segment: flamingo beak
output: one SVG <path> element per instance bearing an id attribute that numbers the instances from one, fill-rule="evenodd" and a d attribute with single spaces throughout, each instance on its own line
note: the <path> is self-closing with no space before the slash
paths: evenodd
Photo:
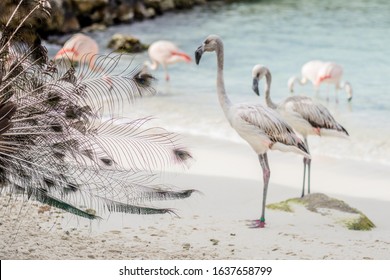
<path id="1" fill-rule="evenodd" d="M 252 90 L 259 96 L 260 96 L 258 81 L 259 80 L 255 77 L 256 78 L 253 78 Z"/>
<path id="2" fill-rule="evenodd" d="M 196 64 L 199 65 L 200 60 L 204 52 L 204 48 L 202 44 L 195 52 L 195 56 Z"/>

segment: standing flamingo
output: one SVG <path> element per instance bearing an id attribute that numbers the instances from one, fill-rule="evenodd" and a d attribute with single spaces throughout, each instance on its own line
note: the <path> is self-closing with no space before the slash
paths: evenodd
<path id="1" fill-rule="evenodd" d="M 97 42 L 89 36 L 79 33 L 77 33 L 71 37 L 57 53 L 54 58 L 54 60 L 65 59 L 72 61 L 81 62 L 87 64 L 89 68 L 94 69 L 96 60 L 99 49 Z"/>
<path id="2" fill-rule="evenodd" d="M 336 121 L 324 105 L 314 103 L 311 98 L 304 96 L 291 96 L 287 98 L 281 103 L 277 105 L 272 101 L 270 96 L 271 76 L 269 69 L 259 64 L 254 66 L 252 71 L 253 83 L 253 89 L 257 95 L 260 95 L 258 86 L 259 80 L 266 76 L 265 95 L 266 103 L 268 107 L 277 111 L 289 125 L 291 125 L 296 132 L 303 136 L 308 151 L 309 149 L 307 138 L 308 135 L 329 136 L 333 136 L 344 137 L 348 136 L 348 132 L 338 123 Z M 302 194 L 302 198 L 305 193 L 305 188 L 306 166 L 308 167 L 308 192 L 310 195 L 310 175 L 311 159 L 305 156 L 304 161 L 304 168 Z"/>
<path id="3" fill-rule="evenodd" d="M 161 64 L 165 72 L 165 77 L 168 82 L 170 78 L 167 68 L 168 65 L 180 62 L 187 62 L 187 63 L 191 62 L 191 57 L 179 49 L 176 45 L 169 41 L 161 40 L 153 43 L 149 46 L 148 53 L 150 58 L 152 62 L 146 61 L 145 64 L 147 66 L 152 70 L 156 70 L 160 64 Z"/>
<path id="4" fill-rule="evenodd" d="M 305 85 L 309 80 L 313 85 L 317 93 L 318 89 L 322 83 L 332 84 L 335 86 L 336 94 L 336 101 L 338 101 L 337 93 L 339 89 L 344 89 L 347 94 L 348 101 L 351 101 L 353 93 L 350 83 L 346 81 L 342 83 L 343 70 L 342 66 L 333 62 L 326 62 L 318 60 L 314 60 L 306 63 L 302 66 L 301 73 L 301 79 L 295 76 L 291 77 L 288 81 L 288 87 L 291 92 L 295 91 L 293 90 L 295 82 L 297 82 L 301 85 Z"/>
<path id="5" fill-rule="evenodd" d="M 260 219 L 254 221 L 252 226 L 261 228 L 265 226 L 265 209 L 267 192 L 270 173 L 267 154 L 268 150 L 279 150 L 285 152 L 293 152 L 298 153 L 306 157 L 310 157 L 305 145 L 293 131 L 293 129 L 273 110 L 258 104 L 232 104 L 227 95 L 225 89 L 223 73 L 224 55 L 224 50 L 223 43 L 220 37 L 216 35 L 209 35 L 202 45 L 195 51 L 196 63 L 198 64 L 204 52 L 210 52 L 215 51 L 217 56 L 217 92 L 220 104 L 229 123 L 243 139 L 247 141 L 257 154 L 262 168 L 264 185 L 263 192 L 262 213 Z"/>

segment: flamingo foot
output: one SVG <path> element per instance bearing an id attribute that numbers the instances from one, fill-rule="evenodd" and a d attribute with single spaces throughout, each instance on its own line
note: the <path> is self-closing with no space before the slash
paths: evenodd
<path id="1" fill-rule="evenodd" d="M 249 225 L 247 226 L 250 228 L 264 228 L 266 223 L 265 222 L 265 221 L 260 219 L 258 220 L 254 220 L 250 221 Z"/>

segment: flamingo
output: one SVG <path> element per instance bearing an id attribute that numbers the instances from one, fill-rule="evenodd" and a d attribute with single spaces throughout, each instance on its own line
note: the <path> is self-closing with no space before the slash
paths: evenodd
<path id="1" fill-rule="evenodd" d="M 178 48 L 175 44 L 169 41 L 164 40 L 160 40 L 151 44 L 148 50 L 149 58 L 153 62 L 147 61 L 143 64 L 153 70 L 156 70 L 160 64 L 161 64 L 165 72 L 165 77 L 166 81 L 170 81 L 170 77 L 167 68 L 168 65 L 180 62 L 187 62 L 187 63 L 191 62 L 191 57 Z"/>
<path id="2" fill-rule="evenodd" d="M 86 35 L 78 33 L 71 37 L 57 53 L 54 58 L 54 60 L 67 59 L 71 61 L 75 61 L 85 63 L 87 64 L 89 68 L 94 69 L 97 56 L 99 49 L 97 42 L 92 38 Z"/>
<path id="3" fill-rule="evenodd" d="M 347 137 L 349 135 L 345 128 L 340 125 L 334 118 L 325 106 L 313 102 L 311 98 L 304 96 L 291 96 L 287 98 L 279 104 L 273 103 L 270 96 L 271 74 L 268 68 L 259 64 L 254 66 L 252 70 L 253 84 L 253 89 L 257 95 L 260 95 L 258 85 L 259 81 L 265 76 L 266 78 L 265 93 L 265 100 L 268 107 L 278 112 L 287 123 L 292 126 L 294 130 L 304 138 L 304 142 L 309 152 L 309 147 L 307 139 L 308 135 L 329 136 Z M 310 175 L 311 159 L 305 156 L 304 161 L 304 171 L 303 178 L 302 197 L 305 195 L 306 167 L 308 168 L 308 194 L 310 194 Z"/>
<path id="4" fill-rule="evenodd" d="M 216 35 L 209 35 L 200 47 L 195 52 L 196 63 L 199 64 L 201 58 L 204 52 L 211 52 L 215 51 L 217 56 L 217 93 L 220 104 L 226 117 L 230 124 L 245 141 L 251 146 L 258 156 L 263 174 L 263 192 L 262 211 L 260 219 L 253 221 L 251 226 L 261 228 L 265 227 L 265 209 L 270 171 L 267 154 L 268 150 L 277 150 L 285 152 L 294 152 L 302 155 L 306 157 L 310 156 L 303 141 L 294 133 L 292 128 L 273 110 L 259 104 L 232 104 L 227 95 L 225 89 L 223 73 L 224 55 L 224 50 L 223 43 L 220 37 Z"/>
<path id="5" fill-rule="evenodd" d="M 78 34 L 73 35 L 70 39 L 66 41 L 64 45 L 57 53 L 54 58 L 54 60 L 59 60 L 64 59 L 69 60 L 72 62 L 79 62 L 87 65 L 90 70 L 98 72 L 102 72 L 103 70 L 101 63 L 95 64 L 98 57 L 99 48 L 97 42 L 92 38 L 88 36 L 81 33 L 76 33 Z M 104 74 L 103 79 L 109 86 L 111 91 L 113 86 L 113 82 L 111 78 L 105 75 Z M 79 75 L 82 77 L 87 73 L 83 72 Z"/>
<path id="6" fill-rule="evenodd" d="M 346 81 L 342 83 L 343 70 L 342 66 L 333 62 L 326 62 L 319 60 L 313 60 L 306 63 L 302 66 L 301 73 L 301 79 L 295 76 L 291 77 L 288 81 L 288 87 L 291 93 L 294 91 L 294 85 L 296 81 L 301 85 L 305 85 L 309 80 L 312 84 L 317 92 L 322 83 L 332 84 L 335 86 L 336 94 L 336 101 L 338 101 L 337 95 L 338 89 L 344 89 L 346 92 L 348 101 L 351 101 L 353 95 L 353 91 L 350 83 Z"/>

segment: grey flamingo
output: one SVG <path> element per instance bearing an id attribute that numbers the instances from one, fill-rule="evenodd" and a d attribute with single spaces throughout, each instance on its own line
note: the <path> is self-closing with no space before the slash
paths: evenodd
<path id="1" fill-rule="evenodd" d="M 270 171 L 267 154 L 268 150 L 279 150 L 285 152 L 294 152 L 302 155 L 306 157 L 310 157 L 305 145 L 301 139 L 294 133 L 292 128 L 273 110 L 259 104 L 232 104 L 227 95 L 225 89 L 223 73 L 224 55 L 224 50 L 223 43 L 220 37 L 216 35 L 209 35 L 201 46 L 195 51 L 196 63 L 198 64 L 204 52 L 211 52 L 215 51 L 217 56 L 217 92 L 220 104 L 229 123 L 243 139 L 247 141 L 257 154 L 262 168 L 264 185 L 263 190 L 262 213 L 260 219 L 253 221 L 252 227 L 258 227 L 263 228 L 265 225 L 265 209 L 268 186 L 270 175 Z"/>
<path id="2" fill-rule="evenodd" d="M 291 96 L 287 98 L 279 104 L 273 103 L 270 96 L 271 74 L 268 68 L 259 64 L 254 66 L 252 71 L 253 83 L 253 89 L 258 96 L 259 94 L 258 82 L 265 76 L 266 80 L 265 89 L 265 99 L 268 107 L 277 111 L 288 124 L 291 125 L 296 132 L 303 136 L 306 147 L 309 151 L 307 137 L 309 135 L 347 137 L 348 133 L 345 128 L 340 125 L 334 118 L 325 106 L 314 103 L 311 98 L 304 96 Z M 308 169 L 308 193 L 310 193 L 310 175 L 311 159 L 304 157 L 304 169 L 302 193 L 302 198 L 305 193 L 305 188 L 306 166 Z"/>

